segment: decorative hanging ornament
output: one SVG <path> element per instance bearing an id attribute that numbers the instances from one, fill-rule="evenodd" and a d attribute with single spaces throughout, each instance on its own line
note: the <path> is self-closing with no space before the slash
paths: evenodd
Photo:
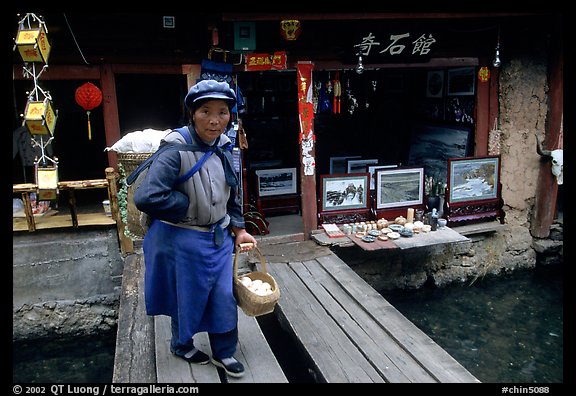
<path id="1" fill-rule="evenodd" d="M 102 101 L 102 91 L 98 87 L 91 83 L 87 82 L 78 88 L 75 93 L 75 99 L 78 104 L 87 112 L 88 122 L 88 137 L 91 141 L 91 135 L 90 114 L 92 110 L 100 105 Z"/>
<path id="2" fill-rule="evenodd" d="M 483 66 L 485 67 L 481 67 L 478 72 L 478 77 L 481 82 L 486 82 L 489 80 L 490 76 L 490 72 L 488 68 L 489 67 Z"/>
<path id="3" fill-rule="evenodd" d="M 280 23 L 280 31 L 283 38 L 288 41 L 293 41 L 297 40 L 300 35 L 301 31 L 301 25 L 299 20 L 282 20 Z"/>

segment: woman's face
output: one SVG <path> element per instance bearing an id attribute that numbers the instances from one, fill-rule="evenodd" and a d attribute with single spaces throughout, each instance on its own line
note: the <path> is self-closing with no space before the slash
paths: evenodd
<path id="1" fill-rule="evenodd" d="M 223 100 L 214 99 L 206 101 L 198 108 L 193 112 L 193 120 L 195 128 L 199 136 L 205 143 L 209 143 L 225 132 L 231 116 L 227 103 Z"/>

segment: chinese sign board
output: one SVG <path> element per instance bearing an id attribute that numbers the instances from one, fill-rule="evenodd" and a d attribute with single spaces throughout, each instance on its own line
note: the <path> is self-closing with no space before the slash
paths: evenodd
<path id="1" fill-rule="evenodd" d="M 412 30 L 408 28 L 404 29 L 401 28 L 393 31 L 373 30 L 367 30 L 355 35 L 351 44 L 348 59 L 353 64 L 361 55 L 365 63 L 408 62 L 425 62 L 429 60 L 438 44 L 439 36 L 431 31 L 420 31 Z"/>

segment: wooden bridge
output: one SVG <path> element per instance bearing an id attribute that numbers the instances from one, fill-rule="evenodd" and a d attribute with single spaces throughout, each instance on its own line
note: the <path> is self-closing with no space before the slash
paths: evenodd
<path id="1" fill-rule="evenodd" d="M 301 355 L 315 382 L 326 383 L 479 383 L 476 378 L 436 343 L 407 319 L 330 250 L 311 241 L 259 245 L 268 262 L 268 269 L 280 285 L 281 297 L 273 314 L 283 329 L 291 335 L 297 347 L 293 352 Z M 236 356 L 246 367 L 245 377 L 228 379 L 221 370 L 212 365 L 191 365 L 169 353 L 170 322 L 168 317 L 150 317 L 145 314 L 143 299 L 143 259 L 140 254 L 128 256 L 125 264 L 113 382 L 118 383 L 136 382 L 143 383 L 207 383 L 211 382 L 252 383 L 283 383 L 290 382 L 256 319 L 239 312 L 239 346 Z M 201 333 L 195 337 L 199 348 L 210 354 L 207 333 Z"/>

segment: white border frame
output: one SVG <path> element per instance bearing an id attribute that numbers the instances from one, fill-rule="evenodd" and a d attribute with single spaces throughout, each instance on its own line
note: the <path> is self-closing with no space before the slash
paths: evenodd
<path id="1" fill-rule="evenodd" d="M 277 168 L 275 169 L 261 169 L 255 171 L 257 179 L 258 195 L 259 197 L 291 194 L 295 194 L 297 191 L 297 175 L 296 168 Z M 291 175 L 285 179 L 293 181 L 288 186 L 274 187 L 263 187 L 262 182 L 263 184 L 265 178 L 270 178 L 281 175 L 286 174 Z"/>
<path id="2" fill-rule="evenodd" d="M 346 173 L 346 160 L 351 159 L 358 159 L 362 157 L 358 155 L 356 156 L 346 156 L 334 157 L 330 157 L 330 166 L 329 173 L 332 174 L 337 174 Z M 342 164 L 342 171 L 335 172 L 334 168 L 337 162 L 343 163 Z"/>
<path id="3" fill-rule="evenodd" d="M 380 159 L 347 159 L 346 162 L 346 173 L 350 174 L 351 173 L 359 173 L 366 172 L 366 167 L 370 165 L 378 165 Z"/>
<path id="4" fill-rule="evenodd" d="M 403 168 L 390 169 L 376 170 L 376 209 L 396 208 L 409 206 L 422 205 L 424 196 L 424 167 L 401 167 Z M 382 185 L 383 177 L 388 176 L 395 176 L 403 174 L 417 174 L 419 183 L 418 190 L 418 198 L 404 200 L 385 203 L 381 203 L 383 197 L 382 194 L 383 187 Z M 398 191 L 396 187 L 395 191 Z"/>

